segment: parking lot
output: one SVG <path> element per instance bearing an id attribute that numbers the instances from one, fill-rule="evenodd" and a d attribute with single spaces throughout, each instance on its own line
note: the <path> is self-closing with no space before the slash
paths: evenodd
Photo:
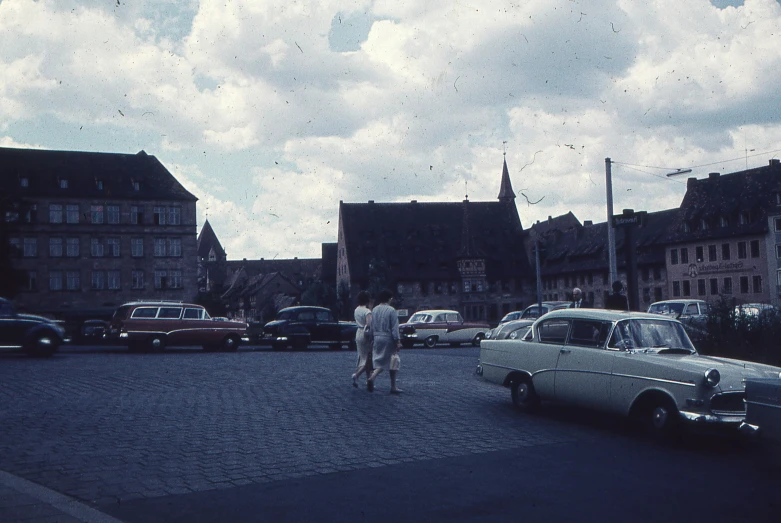
<path id="1" fill-rule="evenodd" d="M 0 471 L 42 486 L 127 521 L 177 520 L 157 502 L 167 499 L 167 506 L 180 507 L 179 520 L 190 521 L 184 507 L 197 507 L 194 496 L 214 510 L 241 489 L 258 489 L 248 499 L 263 499 L 261 490 L 282 483 L 311 488 L 332 478 L 350 484 L 366 474 L 392 484 L 394 475 L 425 464 L 416 478 L 446 467 L 440 488 L 466 473 L 459 485 L 485 474 L 503 484 L 510 471 L 499 477 L 481 468 L 484 464 L 536 456 L 534 467 L 543 467 L 561 455 L 566 460 L 550 466 L 559 473 L 589 470 L 594 455 L 604 454 L 610 458 L 600 476 L 627 465 L 649 467 L 634 480 L 668 476 L 664 460 L 679 474 L 664 481 L 687 482 L 680 490 L 705 498 L 714 492 L 701 476 L 710 470 L 744 474 L 740 479 L 753 497 L 781 485 L 777 464 L 729 442 L 702 453 L 687 448 L 665 449 L 626 428 L 623 423 L 550 407 L 534 417 L 513 411 L 508 390 L 487 384 L 474 375 L 478 348 L 403 350 L 399 385 L 406 391 L 400 396 L 390 395 L 387 374 L 379 377 L 375 393 L 351 387 L 354 353 L 321 349 L 286 353 L 245 348 L 236 353 L 211 353 L 185 349 L 135 355 L 120 348 L 66 347 L 52 359 L 31 359 L 6 355 L 0 357 Z M 757 517 L 779 506 L 776 496 L 772 504 L 747 511 Z M 617 492 L 632 488 L 631 481 L 616 481 Z M 426 502 L 409 493 L 408 508 Z M 403 484 L 406 489 L 417 483 L 410 477 Z M 470 473 L 446 469 L 468 466 Z M 498 516 L 512 507 L 499 504 Z"/>

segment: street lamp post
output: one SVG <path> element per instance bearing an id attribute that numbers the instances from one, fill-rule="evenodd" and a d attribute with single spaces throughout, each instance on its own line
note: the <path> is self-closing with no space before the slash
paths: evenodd
<path id="1" fill-rule="evenodd" d="M 613 210 L 612 179 L 611 160 L 608 156 L 606 159 L 605 157 L 606 177 L 607 216 L 608 244 L 609 266 L 609 284 L 617 280 L 617 270 L 615 244 L 615 232 L 612 224 Z"/>

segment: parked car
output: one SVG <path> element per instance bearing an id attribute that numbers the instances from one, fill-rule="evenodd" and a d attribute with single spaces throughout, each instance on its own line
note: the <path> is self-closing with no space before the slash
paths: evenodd
<path id="1" fill-rule="evenodd" d="M 263 343 L 270 343 L 274 349 L 292 348 L 297 349 L 306 349 L 311 343 L 319 343 L 326 344 L 333 349 L 339 349 L 343 346 L 354 349 L 355 339 L 355 333 L 358 328 L 357 322 L 338 321 L 328 308 L 313 306 L 295 306 L 282 309 L 278 312 L 276 319 L 264 325 L 262 333 L 262 338 L 256 341 Z"/>
<path id="2" fill-rule="evenodd" d="M 521 319 L 523 312 L 524 311 L 514 311 L 507 314 L 499 321 L 498 325 L 501 325 L 510 321 Z"/>
<path id="3" fill-rule="evenodd" d="M 690 341 L 680 321 L 655 314 L 585 309 L 568 309 L 551 312 L 538 319 L 522 340 L 486 340 L 482 343 L 477 372 L 490 382 L 509 387 L 514 405 L 521 409 L 530 409 L 545 399 L 640 418 L 657 433 L 670 434 L 682 423 L 694 423 L 738 426 L 745 420 L 745 378 L 769 378 L 781 381 L 781 368 L 756 363 L 699 355 Z"/>
<path id="4" fill-rule="evenodd" d="M 21 349 L 30 356 L 39 357 L 51 357 L 65 340 L 65 331 L 61 323 L 41 316 L 19 313 L 11 302 L 0 297 L 0 349 Z"/>
<path id="5" fill-rule="evenodd" d="M 482 322 L 466 322 L 458 312 L 453 310 L 428 310 L 419 311 L 412 315 L 408 321 L 400 326 L 400 331 L 403 346 L 410 347 L 417 343 L 422 343 L 428 348 L 434 347 L 438 343 L 448 343 L 452 346 L 457 346 L 463 343 L 469 343 L 477 347 L 489 329 L 489 324 Z"/>
<path id="6" fill-rule="evenodd" d="M 224 321 L 212 319 L 204 307 L 200 305 L 178 302 L 151 302 L 141 301 L 124 304 L 115 311 L 106 334 L 108 340 L 114 339 L 127 344 L 130 350 L 162 350 L 167 346 L 179 346 L 200 345 L 206 350 L 236 351 L 247 329 L 247 324 L 242 321 Z"/>
<path id="7" fill-rule="evenodd" d="M 709 312 L 709 307 L 706 301 L 700 300 L 684 300 L 667 300 L 656 302 L 651 304 L 647 312 L 657 314 L 667 315 L 682 320 L 692 318 L 690 319 L 702 320 L 706 319 Z"/>
<path id="8" fill-rule="evenodd" d="M 761 426 L 760 434 L 763 438 L 781 444 L 781 380 L 772 379 L 746 379 L 746 400 L 747 408 L 744 428 L 751 432 L 758 431 Z"/>
<path id="9" fill-rule="evenodd" d="M 569 307 L 570 301 L 544 301 L 540 304 L 533 304 L 525 308 L 521 316 L 521 319 L 536 319 L 545 314 L 553 310 L 557 310 Z"/>
<path id="10" fill-rule="evenodd" d="M 518 319 L 512 321 L 506 322 L 487 332 L 486 331 L 485 340 L 492 339 L 492 340 L 499 339 L 515 339 L 522 338 L 534 322 L 536 320 L 530 319 Z"/>
<path id="11" fill-rule="evenodd" d="M 82 325 L 79 331 L 79 340 L 85 343 L 95 343 L 103 341 L 104 336 L 108 328 L 108 322 L 101 320 L 85 320 Z"/>

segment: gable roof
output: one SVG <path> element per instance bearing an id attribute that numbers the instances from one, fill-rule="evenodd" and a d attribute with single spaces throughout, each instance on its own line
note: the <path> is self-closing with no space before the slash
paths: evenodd
<path id="1" fill-rule="evenodd" d="M 210 251 L 213 249 L 216 255 L 218 260 L 225 258 L 226 254 L 219 241 L 207 218 L 197 238 L 197 254 L 199 258 L 204 259 L 208 261 Z"/>
<path id="2" fill-rule="evenodd" d="M 277 272 L 281 273 L 291 280 L 296 282 L 301 281 L 305 283 L 311 281 L 320 280 L 322 271 L 322 260 L 317 258 L 313 259 L 271 259 L 267 260 L 262 258 L 259 260 L 227 260 L 228 273 L 236 273 L 242 270 L 246 273 L 247 277 L 251 278 L 259 274 L 264 274 L 273 272 Z"/>
<path id="3" fill-rule="evenodd" d="M 166 200 L 197 201 L 196 197 L 183 187 L 156 157 L 149 155 L 143 150 L 136 154 L 127 154 L 7 148 L 0 148 L 0 190 L 9 194 L 34 197 L 94 199 L 102 198 L 144 200 Z M 21 178 L 27 178 L 28 187 L 21 187 Z M 60 188 L 60 180 L 67 180 L 67 188 Z M 98 179 L 103 183 L 102 189 L 97 186 Z M 134 187 L 134 182 L 138 182 L 138 191 Z"/>
<path id="4" fill-rule="evenodd" d="M 514 202 L 491 201 L 487 202 L 442 202 L 376 203 L 371 201 L 367 203 L 340 203 L 340 224 L 344 237 L 351 279 L 355 281 L 368 281 L 368 265 L 372 259 L 384 260 L 389 266 L 392 278 L 396 280 L 453 280 L 461 278 L 455 261 L 463 247 L 463 229 L 466 221 L 475 250 L 485 256 L 487 277 L 492 280 L 516 277 L 527 274 L 529 269 L 523 246 L 522 227 Z"/>
<path id="5" fill-rule="evenodd" d="M 767 215 L 769 211 L 774 212 L 779 208 L 776 202 L 776 194 L 781 192 L 781 162 L 777 159 L 772 159 L 767 166 L 727 174 L 711 173 L 708 178 L 702 179 L 689 178 L 687 185 L 687 190 L 680 208 L 680 212 L 672 226 L 668 238 L 669 243 L 676 243 L 768 233 Z M 748 223 L 739 224 L 739 215 L 743 211 L 748 218 Z M 723 227 L 720 222 L 723 216 L 729 223 Z M 704 229 L 700 226 L 703 219 L 708 223 L 708 227 Z"/>

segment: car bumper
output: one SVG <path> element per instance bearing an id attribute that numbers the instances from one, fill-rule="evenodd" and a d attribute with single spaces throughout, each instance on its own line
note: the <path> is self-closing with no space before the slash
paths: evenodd
<path id="1" fill-rule="evenodd" d="M 738 426 L 745 422 L 745 414 L 724 415 L 708 414 L 699 412 L 681 411 L 679 413 L 684 421 L 695 424 L 704 424 L 731 425 Z"/>

